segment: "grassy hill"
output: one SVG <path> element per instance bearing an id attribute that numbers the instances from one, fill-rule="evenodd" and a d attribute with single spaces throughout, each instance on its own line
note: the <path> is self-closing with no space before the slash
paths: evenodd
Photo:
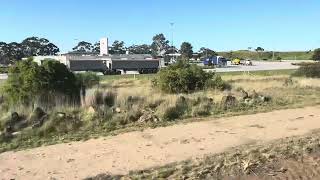
<path id="1" fill-rule="evenodd" d="M 231 59 L 238 58 L 245 59 L 264 60 L 272 60 L 273 56 L 273 53 L 268 51 L 264 52 L 259 52 L 244 50 L 240 50 L 238 51 L 222 52 L 218 52 L 218 54 L 227 58 Z M 310 60 L 313 54 L 313 52 L 311 51 L 293 51 L 291 52 L 275 52 L 274 55 L 274 60 L 280 59 L 281 58 L 283 60 Z"/>

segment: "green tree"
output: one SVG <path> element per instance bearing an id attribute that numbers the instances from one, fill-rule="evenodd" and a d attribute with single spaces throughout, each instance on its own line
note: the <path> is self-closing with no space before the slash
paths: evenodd
<path id="1" fill-rule="evenodd" d="M 312 60 L 319 61 L 320 61 L 320 48 L 316 49 L 315 48 L 314 53 L 312 57 Z"/>
<path id="2" fill-rule="evenodd" d="M 112 54 L 124 54 L 126 53 L 126 49 L 125 44 L 123 41 L 119 41 L 117 40 L 115 41 L 114 41 L 110 49 L 109 53 Z"/>
<path id="3" fill-rule="evenodd" d="M 23 53 L 24 57 L 39 56 L 55 55 L 59 52 L 59 48 L 48 40 L 44 38 L 34 37 L 29 37 L 22 41 L 21 46 Z"/>
<path id="4" fill-rule="evenodd" d="M 23 57 L 27 57 L 27 56 L 23 54 L 23 48 L 21 44 L 16 42 L 12 42 L 8 44 L 10 49 L 9 53 L 10 59 L 12 62 L 21 60 Z M 50 54 L 55 54 L 59 52 L 59 49 L 55 50 Z"/>
<path id="5" fill-rule="evenodd" d="M 254 50 L 258 52 L 263 52 L 265 50 L 261 47 L 258 47 Z"/>
<path id="6" fill-rule="evenodd" d="M 3 64 L 9 64 L 20 60 L 24 57 L 39 56 L 56 55 L 60 50 L 59 49 L 56 45 L 52 43 L 48 40 L 44 38 L 34 37 L 29 37 L 22 41 L 22 43 L 12 42 L 10 43 L 0 42 L 0 63 Z"/>
<path id="7" fill-rule="evenodd" d="M 96 42 L 93 46 L 93 48 L 92 52 L 96 53 L 100 53 L 100 42 Z"/>
<path id="8" fill-rule="evenodd" d="M 217 56 L 218 54 L 214 51 L 208 48 L 203 47 L 201 48 L 200 48 L 199 52 L 200 58 L 204 58 L 208 57 Z"/>
<path id="9" fill-rule="evenodd" d="M 192 58 L 193 52 L 193 48 L 191 44 L 187 42 L 183 42 L 181 45 L 180 52 L 183 58 L 189 59 Z"/>
<path id="10" fill-rule="evenodd" d="M 10 62 L 10 48 L 8 44 L 4 42 L 0 42 L 0 64 L 9 64 Z"/>
<path id="11" fill-rule="evenodd" d="M 154 57 L 159 56 L 164 56 L 169 48 L 169 41 L 165 38 L 164 34 L 160 33 L 162 34 L 158 34 L 154 36 L 152 40 L 153 40 L 152 44 L 151 45 L 151 53 Z"/>
<path id="12" fill-rule="evenodd" d="M 72 51 L 85 53 L 92 52 L 94 48 L 92 44 L 88 42 L 84 41 L 82 41 L 78 43 L 77 46 L 76 46 L 72 49 L 74 50 Z"/>
<path id="13" fill-rule="evenodd" d="M 13 66 L 12 65 L 9 69 L 9 75 L 5 85 L 4 86 L 4 91 L 11 103 L 16 104 L 21 103 L 25 105 L 30 105 L 34 99 L 34 96 L 39 93 L 42 89 L 42 82 L 43 82 L 42 78 L 43 78 L 41 70 L 37 63 L 35 63 L 30 57 L 29 59 L 24 61 L 20 61 Z"/>
<path id="14" fill-rule="evenodd" d="M 151 54 L 151 48 L 150 46 L 146 44 L 141 44 L 143 45 L 133 45 L 129 47 L 128 46 L 128 51 L 133 54 Z"/>
<path id="15" fill-rule="evenodd" d="M 43 76 L 41 84 L 42 84 L 42 89 L 45 93 L 56 94 L 54 93 L 62 94 L 66 95 L 70 97 L 76 97 L 79 93 L 79 88 L 77 82 L 76 76 L 63 64 L 57 61 L 48 59 L 45 59 L 40 67 Z"/>

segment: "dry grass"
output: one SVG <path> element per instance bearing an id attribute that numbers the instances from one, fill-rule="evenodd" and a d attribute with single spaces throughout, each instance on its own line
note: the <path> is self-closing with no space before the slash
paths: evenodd
<path id="1" fill-rule="evenodd" d="M 215 89 L 200 91 L 189 94 L 167 94 L 161 92 L 152 86 L 150 79 L 118 79 L 111 81 L 103 81 L 99 87 L 88 90 L 86 100 L 86 105 L 81 108 L 61 105 L 55 108 L 52 112 L 69 112 L 74 119 L 84 122 L 81 131 L 75 130 L 59 135 L 71 140 L 75 139 L 87 138 L 93 136 L 109 135 L 113 133 L 124 132 L 151 127 L 167 126 L 180 122 L 182 123 L 194 121 L 195 117 L 211 116 L 212 118 L 270 111 L 277 109 L 294 108 L 313 105 L 320 104 L 320 79 L 290 78 L 289 75 L 261 76 L 254 76 L 246 74 L 232 75 L 227 75 L 221 77 L 228 82 L 233 86 L 231 90 L 223 92 Z M 240 103 L 236 106 L 226 110 L 221 108 L 221 101 L 223 97 L 230 94 L 241 100 L 241 93 L 240 88 L 252 95 L 254 91 L 265 96 L 270 96 L 272 100 L 267 102 L 255 102 L 251 104 Z M 98 88 L 98 92 L 107 93 L 111 92 L 115 94 L 115 102 L 113 107 L 105 106 L 90 108 L 96 92 Z M 34 147 L 38 145 L 26 143 L 23 138 L 23 142 L 16 140 L 14 147 L 9 143 L 0 144 L 3 151 L 17 148 L 21 148 L 21 144 L 25 143 L 22 147 Z M 30 138 L 40 142 L 39 145 L 47 142 L 56 143 L 61 141 L 51 138 L 56 135 L 45 137 L 35 137 L 35 133 L 26 134 L 24 138 Z M 146 112 L 156 116 L 160 119 L 160 122 L 140 123 L 136 121 Z M 8 111 L 11 112 L 15 111 L 26 116 L 31 113 L 32 108 L 22 108 L 17 107 Z M 0 111 L 1 117 L 9 117 L 10 113 Z M 182 96 L 186 99 L 185 103 L 178 102 Z M 170 120 L 166 119 L 169 115 L 173 116 Z M 120 112 L 116 111 L 120 108 Z"/>
<path id="2" fill-rule="evenodd" d="M 144 102 L 140 102 L 141 108 L 146 107 L 152 107 L 156 109 L 156 114 L 160 116 L 169 107 L 174 106 L 179 96 L 183 96 L 190 100 L 195 100 L 199 98 L 209 98 L 213 99 L 214 103 L 220 103 L 223 96 L 230 94 L 239 97 L 241 93 L 239 90 L 242 89 L 250 94 L 254 91 L 258 93 L 271 96 L 274 99 L 282 99 L 288 103 L 295 103 L 298 99 L 305 102 L 310 100 L 319 94 L 311 94 L 320 87 L 320 79 L 292 78 L 292 84 L 287 84 L 288 79 L 291 83 L 291 79 L 289 75 L 261 76 L 246 74 L 240 74 L 231 76 L 229 75 L 221 76 L 224 80 L 229 82 L 232 86 L 232 90 L 223 92 L 219 90 L 210 90 L 200 91 L 190 94 L 169 94 L 163 93 L 152 87 L 150 80 L 144 79 L 123 79 L 115 80 L 111 82 L 107 81 L 102 83 L 105 89 L 100 87 L 100 89 L 107 91 L 113 90 L 117 95 L 118 105 L 125 104 L 128 97 L 140 97 Z M 304 90 L 306 95 L 307 96 L 301 97 Z M 307 104 L 311 104 L 308 102 L 304 103 Z"/>

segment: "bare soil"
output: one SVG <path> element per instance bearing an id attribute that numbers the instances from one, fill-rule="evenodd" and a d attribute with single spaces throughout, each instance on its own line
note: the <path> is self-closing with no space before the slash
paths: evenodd
<path id="1" fill-rule="evenodd" d="M 241 145 L 256 143 L 262 143 L 283 138 L 303 135 L 320 128 L 320 106 L 297 109 L 283 110 L 265 113 L 210 120 L 154 129 L 148 129 L 142 132 L 132 132 L 116 136 L 89 140 L 85 142 L 76 142 L 49 146 L 16 152 L 7 152 L 0 154 L 0 179 L 48 179 L 52 178 L 61 179 L 79 179 L 97 175 L 101 173 L 120 174 L 126 174 L 133 170 L 139 170 L 159 166 L 192 158 L 199 158 L 209 154 L 217 154 Z"/>

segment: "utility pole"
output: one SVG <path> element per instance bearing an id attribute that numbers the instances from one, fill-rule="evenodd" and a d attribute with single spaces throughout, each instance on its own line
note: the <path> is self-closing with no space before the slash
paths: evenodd
<path id="1" fill-rule="evenodd" d="M 273 50 L 273 54 L 272 61 L 274 61 L 275 52 Z"/>
<path id="2" fill-rule="evenodd" d="M 171 29 L 171 49 L 172 53 L 171 51 L 172 55 L 171 60 L 175 59 L 174 58 L 174 53 L 175 55 L 174 51 L 174 47 L 172 46 L 174 46 L 173 39 L 173 34 L 174 22 L 172 22 L 170 23 Z"/>

